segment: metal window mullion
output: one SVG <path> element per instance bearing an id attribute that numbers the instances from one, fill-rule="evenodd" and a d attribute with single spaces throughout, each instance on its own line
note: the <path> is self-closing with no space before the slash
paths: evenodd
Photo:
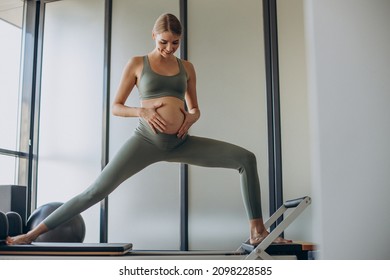
<path id="1" fill-rule="evenodd" d="M 278 51 L 277 17 L 276 0 L 263 0 L 264 39 L 265 49 L 265 55 L 267 103 L 268 135 L 269 165 L 269 173 L 270 215 L 272 215 L 283 203 L 282 161 L 281 144 L 280 104 L 279 72 Z M 282 218 L 281 218 L 275 223 L 277 224 L 281 222 Z"/>
<path id="2" fill-rule="evenodd" d="M 6 149 L 0 148 L 0 155 L 16 157 L 21 158 L 28 158 L 28 153 L 20 152 Z"/>
<path id="3" fill-rule="evenodd" d="M 112 0 L 105 0 L 105 12 L 104 35 L 104 52 L 103 87 L 103 103 L 102 126 L 102 141 L 101 164 L 102 171 L 109 161 L 109 133 L 110 111 L 110 83 L 111 61 L 111 50 L 112 16 Z M 107 197 L 101 201 L 100 206 L 100 243 L 108 243 L 108 214 L 109 198 Z"/>
<path id="4" fill-rule="evenodd" d="M 189 190 L 188 181 L 188 164 L 181 164 L 180 167 L 180 251 L 189 251 L 188 222 L 188 216 L 189 212 L 188 205 L 188 194 Z M 188 22 L 188 0 L 180 0 L 180 20 L 182 24 L 184 31 L 182 35 L 180 50 L 180 59 L 188 59 Z"/>
<path id="5" fill-rule="evenodd" d="M 37 180 L 39 129 L 40 97 L 41 73 L 43 38 L 43 32 L 45 4 L 39 1 L 26 1 L 25 5 L 26 9 L 24 27 L 22 80 L 21 94 L 22 100 L 20 124 L 20 131 L 19 150 L 28 152 L 27 164 L 22 158 L 19 159 L 18 184 L 27 186 L 27 217 L 36 207 Z"/>

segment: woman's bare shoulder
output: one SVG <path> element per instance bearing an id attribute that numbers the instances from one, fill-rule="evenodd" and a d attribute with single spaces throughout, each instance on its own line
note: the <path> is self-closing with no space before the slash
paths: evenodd
<path id="1" fill-rule="evenodd" d="M 143 65 L 143 62 L 144 56 L 134 56 L 130 58 L 127 63 L 129 65 L 136 66 Z"/>
<path id="2" fill-rule="evenodd" d="M 184 67 L 186 71 L 187 75 L 189 79 L 194 78 L 196 76 L 195 69 L 193 65 L 190 61 L 186 60 L 181 60 Z"/>
<path id="3" fill-rule="evenodd" d="M 132 73 L 140 73 L 143 67 L 143 56 L 134 56 L 129 59 L 126 64 L 125 67 L 124 71 L 129 74 Z"/>
<path id="4" fill-rule="evenodd" d="M 192 63 L 191 62 L 187 60 L 181 59 L 182 62 L 185 67 L 189 67 L 193 68 L 194 67 Z"/>

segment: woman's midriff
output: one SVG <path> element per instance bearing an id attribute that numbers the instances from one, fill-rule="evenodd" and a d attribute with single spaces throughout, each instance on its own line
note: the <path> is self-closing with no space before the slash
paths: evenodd
<path id="1" fill-rule="evenodd" d="M 175 97 L 163 97 L 159 98 L 144 100 L 141 103 L 142 107 L 147 108 L 152 108 L 160 104 L 164 104 L 157 109 L 157 113 L 165 120 L 166 124 L 166 129 L 163 133 L 170 134 L 176 134 L 180 128 L 183 122 L 185 117 L 181 109 L 185 110 L 184 109 L 184 101 L 181 100 Z"/>

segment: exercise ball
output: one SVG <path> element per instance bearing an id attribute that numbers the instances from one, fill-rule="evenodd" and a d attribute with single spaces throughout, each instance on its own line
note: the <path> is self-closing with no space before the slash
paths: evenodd
<path id="1" fill-rule="evenodd" d="M 71 242 L 82 243 L 85 237 L 86 230 L 84 221 L 81 215 L 79 214 L 70 220 L 60 225 L 54 229 L 47 232 L 39 236 L 34 242 Z M 42 222 L 43 220 L 63 204 L 59 202 L 52 202 L 43 205 L 36 209 L 30 216 L 27 221 L 26 232 L 32 229 Z"/>

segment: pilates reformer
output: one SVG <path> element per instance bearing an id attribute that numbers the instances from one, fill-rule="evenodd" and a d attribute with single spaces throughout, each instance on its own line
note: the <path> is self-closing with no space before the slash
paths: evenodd
<path id="1" fill-rule="evenodd" d="M 235 251 L 209 251 L 205 250 L 193 251 L 161 251 L 133 250 L 133 245 L 130 243 L 63 243 L 34 242 L 29 245 L 15 245 L 9 246 L 5 244 L 6 233 L 4 229 L 0 229 L 0 259 L 12 256 L 34 256 L 91 257 L 96 257 L 119 256 L 130 259 L 159 258 L 169 258 L 173 259 L 188 258 L 202 258 L 209 259 L 228 258 L 230 257 L 238 259 L 254 260 L 258 259 L 263 260 L 268 260 L 277 259 L 281 256 L 294 256 L 298 259 L 308 259 L 308 254 L 316 249 L 312 243 L 297 242 L 282 244 L 272 244 L 272 241 L 276 239 L 311 203 L 311 198 L 307 196 L 302 198 L 286 201 L 265 223 L 267 230 L 283 215 L 289 213 L 270 233 L 261 243 L 256 246 L 249 244 L 249 239 L 245 242 Z M 0 222 L 4 225 L 4 216 L 0 216 Z"/>
<path id="2" fill-rule="evenodd" d="M 270 260 L 275 259 L 270 255 L 280 255 L 284 254 L 289 255 L 292 253 L 297 254 L 298 259 L 303 257 L 310 251 L 314 250 L 313 244 L 307 243 L 272 244 L 273 240 L 275 240 L 311 203 L 311 198 L 307 196 L 300 198 L 286 201 L 264 224 L 267 229 L 268 229 L 281 217 L 290 209 L 291 210 L 288 216 L 284 218 L 282 222 L 273 230 L 270 233 L 261 243 L 256 246 L 249 244 L 249 239 L 244 243 L 241 246 L 238 250 L 243 250 L 248 252 L 249 254 L 245 259 L 257 259 Z"/>

